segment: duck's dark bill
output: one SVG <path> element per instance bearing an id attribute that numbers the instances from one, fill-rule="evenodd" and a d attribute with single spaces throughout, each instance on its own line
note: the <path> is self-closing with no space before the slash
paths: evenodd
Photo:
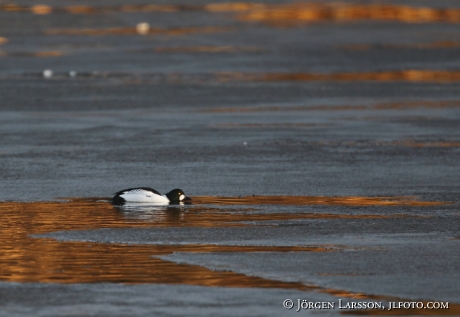
<path id="1" fill-rule="evenodd" d="M 182 201 L 182 202 L 187 203 L 191 203 L 192 201 L 192 199 L 190 197 L 186 196 Z"/>

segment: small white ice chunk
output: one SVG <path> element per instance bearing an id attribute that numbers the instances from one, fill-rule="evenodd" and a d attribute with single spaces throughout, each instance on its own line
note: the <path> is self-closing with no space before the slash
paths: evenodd
<path id="1" fill-rule="evenodd" d="M 53 75 L 53 71 L 51 69 L 47 69 L 43 71 L 43 77 L 46 78 L 51 78 Z"/>

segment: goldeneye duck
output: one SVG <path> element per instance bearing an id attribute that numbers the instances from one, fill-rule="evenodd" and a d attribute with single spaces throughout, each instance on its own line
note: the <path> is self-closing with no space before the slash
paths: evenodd
<path id="1" fill-rule="evenodd" d="M 111 203 L 119 205 L 127 202 L 144 203 L 165 204 L 169 204 L 190 203 L 192 198 L 187 197 L 181 189 L 175 189 L 171 191 L 164 195 L 162 195 L 154 189 L 146 187 L 139 187 L 135 188 L 131 188 L 119 191 L 115 193 Z"/>

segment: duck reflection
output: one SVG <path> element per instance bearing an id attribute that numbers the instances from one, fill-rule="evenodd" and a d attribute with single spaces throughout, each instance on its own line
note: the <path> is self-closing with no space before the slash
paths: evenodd
<path id="1" fill-rule="evenodd" d="M 153 222 L 159 222 L 163 223 L 176 224 L 184 221 L 184 215 L 188 208 L 184 203 L 164 205 L 165 204 L 137 203 L 129 202 L 131 203 L 125 203 L 121 205 L 114 205 L 114 209 L 115 209 L 126 219 L 139 220 Z"/>

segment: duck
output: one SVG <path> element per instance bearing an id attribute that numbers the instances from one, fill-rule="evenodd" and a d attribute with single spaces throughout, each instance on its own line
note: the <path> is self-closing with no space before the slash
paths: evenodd
<path id="1" fill-rule="evenodd" d="M 191 203 L 192 200 L 184 194 L 184 191 L 180 189 L 174 189 L 164 195 L 160 194 L 159 192 L 152 188 L 146 187 L 136 187 L 117 191 L 111 201 L 113 204 L 120 205 L 131 202 L 136 203 L 151 203 L 159 205 L 177 204 L 186 203 Z"/>

